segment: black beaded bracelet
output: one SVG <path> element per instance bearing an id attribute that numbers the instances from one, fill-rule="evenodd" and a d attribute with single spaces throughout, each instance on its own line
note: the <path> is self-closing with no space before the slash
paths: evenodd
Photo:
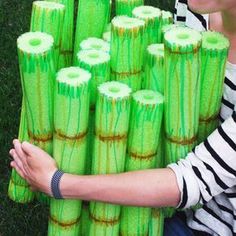
<path id="1" fill-rule="evenodd" d="M 57 199 L 63 199 L 63 198 L 60 191 L 59 186 L 59 185 L 62 175 L 65 173 L 59 170 L 57 170 L 53 175 L 51 181 L 51 191 L 53 195 L 54 198 Z"/>

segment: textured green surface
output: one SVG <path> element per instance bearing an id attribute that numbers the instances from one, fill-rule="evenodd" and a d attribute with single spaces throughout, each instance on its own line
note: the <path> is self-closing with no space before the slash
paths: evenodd
<path id="1" fill-rule="evenodd" d="M 76 56 L 78 52 L 80 45 L 81 42 L 89 37 L 96 37 L 101 38 L 105 28 L 110 19 L 110 1 L 108 0 L 80 0 L 79 2 L 78 9 L 77 20 L 75 36 L 74 55 L 74 63 L 76 63 Z"/>
<path id="2" fill-rule="evenodd" d="M 77 55 L 77 63 L 80 67 L 85 69 L 91 73 L 92 74 L 90 90 L 90 107 L 89 120 L 88 143 L 87 153 L 86 168 L 86 174 L 90 174 L 91 166 L 91 162 L 93 149 L 94 137 L 95 118 L 95 114 L 96 106 L 95 108 L 97 97 L 97 89 L 99 85 L 110 80 L 110 56 L 107 52 L 96 50 L 81 50 Z"/>
<path id="3" fill-rule="evenodd" d="M 123 16 L 116 16 L 112 21 L 112 26 L 111 49 L 111 66 L 112 80 L 116 80 L 126 84 L 130 86 L 134 92 L 141 88 L 142 73 L 143 59 L 143 49 L 142 42 L 143 44 L 144 26 L 145 25 L 144 21 L 134 18 Z"/>
<path id="4" fill-rule="evenodd" d="M 148 236 L 161 236 L 163 235 L 164 225 L 164 214 L 163 209 L 161 209 L 153 208 L 151 214 L 151 219 L 149 223 L 149 232 Z"/>
<path id="5" fill-rule="evenodd" d="M 156 158 L 161 125 L 162 124 L 163 108 L 163 104 L 164 100 L 162 95 L 151 90 L 141 90 L 133 94 L 133 97 L 131 105 L 131 117 L 129 131 L 127 153 L 125 171 L 131 171 L 149 169 L 156 167 Z M 135 236 L 144 235 L 148 235 L 149 227 L 148 228 L 151 215 L 151 208 L 135 207 L 122 207 L 121 222 L 120 231 L 121 235 L 130 235 Z"/>
<path id="6" fill-rule="evenodd" d="M 61 4 L 53 2 L 41 1 L 36 1 L 33 3 L 31 21 L 30 31 L 36 32 L 37 31 L 44 32 L 49 34 L 53 36 L 54 42 L 54 47 L 55 65 L 56 69 L 58 68 L 59 64 L 59 54 L 61 50 L 62 29 L 61 25 L 64 23 L 65 6 Z"/>
<path id="7" fill-rule="evenodd" d="M 92 50 L 90 49 L 97 50 L 101 50 L 106 52 L 110 52 L 110 43 L 107 42 L 102 39 L 94 37 L 89 37 L 91 38 L 88 38 L 84 40 L 80 43 L 80 50 Z"/>
<path id="8" fill-rule="evenodd" d="M 86 149 L 86 137 L 88 130 L 89 100 L 89 81 L 91 78 L 91 73 L 77 67 L 68 67 L 60 70 L 57 75 L 54 100 L 55 100 L 54 117 L 54 124 L 53 155 L 58 165 L 59 169 L 67 173 L 76 174 L 84 174 L 85 169 Z M 50 213 L 48 235 L 77 235 L 79 231 L 79 226 L 81 210 L 81 201 L 75 200 L 57 200 L 51 199 L 50 208 Z"/>
<path id="9" fill-rule="evenodd" d="M 124 171 L 125 165 L 126 143 L 127 141 L 130 109 L 130 98 L 131 90 L 127 85 L 113 81 L 111 82 L 106 82 L 98 87 L 99 92 L 96 107 L 95 136 L 95 141 L 93 158 L 92 163 L 92 174 L 106 174 L 119 173 Z M 90 218 L 91 222 L 89 235 L 119 235 L 120 211 L 120 207 L 121 206 L 97 202 L 90 202 Z"/>
<path id="10" fill-rule="evenodd" d="M 222 96 L 223 94 L 223 87 L 225 75 L 225 68 L 228 54 L 229 42 L 222 34 L 215 32 L 207 31 L 209 32 L 203 32 L 203 38 L 201 52 L 202 69 L 201 70 L 201 83 L 200 106 L 199 128 L 198 137 L 198 143 L 202 142 L 213 131 L 214 131 L 219 124 L 219 120 L 218 118 L 220 110 Z"/>
<path id="11" fill-rule="evenodd" d="M 117 15 L 121 15 L 132 16 L 132 12 L 135 7 L 139 6 L 144 5 L 144 0 L 115 0 L 116 14 Z"/>
<path id="12" fill-rule="evenodd" d="M 74 21 L 74 6 L 75 0 L 47 0 L 45 1 L 50 1 L 60 3 L 64 5 L 66 10 L 65 12 L 63 25 L 59 26 L 62 28 L 62 36 L 61 43 L 59 60 L 58 69 L 66 67 L 71 66 L 72 60 L 73 51 L 73 47 Z"/>
<path id="13" fill-rule="evenodd" d="M 164 92 L 165 100 L 164 117 L 165 125 L 166 147 L 165 151 L 166 155 L 166 163 L 175 162 L 181 158 L 184 158 L 189 151 L 195 146 L 197 139 L 198 126 L 200 91 L 200 56 L 201 34 L 189 28 L 178 27 L 170 30 L 166 33 L 164 41 L 165 45 L 165 88 Z"/>

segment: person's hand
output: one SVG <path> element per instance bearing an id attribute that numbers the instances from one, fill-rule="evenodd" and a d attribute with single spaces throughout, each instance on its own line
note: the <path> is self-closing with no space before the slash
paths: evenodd
<path id="1" fill-rule="evenodd" d="M 27 142 L 20 143 L 16 138 L 13 142 L 14 148 L 10 150 L 10 154 L 14 159 L 10 164 L 19 174 L 23 178 L 28 182 L 33 190 L 38 190 L 47 194 L 52 195 L 50 187 L 51 179 L 53 175 L 57 169 L 56 161 L 49 155 L 41 149 Z"/>

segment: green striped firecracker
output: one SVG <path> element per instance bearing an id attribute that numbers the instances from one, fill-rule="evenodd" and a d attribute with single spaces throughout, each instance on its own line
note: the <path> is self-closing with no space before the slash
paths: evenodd
<path id="1" fill-rule="evenodd" d="M 104 31 L 110 19 L 110 0 L 80 0 L 79 3 L 78 8 L 77 21 L 75 37 L 74 54 L 74 62 L 75 64 L 77 59 L 76 57 L 79 50 L 80 44 L 83 40 L 88 38 L 89 37 L 96 37 L 101 38 Z"/>
<path id="2" fill-rule="evenodd" d="M 135 7 L 139 6 L 144 5 L 144 0 L 115 0 L 116 15 L 118 16 L 119 15 L 124 15 L 132 17 L 130 16 L 132 16 L 132 12 Z"/>
<path id="3" fill-rule="evenodd" d="M 225 75 L 225 70 L 228 53 L 229 45 L 228 39 L 221 34 L 217 32 L 208 31 L 202 33 L 203 39 L 202 38 L 201 59 L 202 64 L 201 71 L 201 82 L 200 105 L 199 130 L 198 133 L 198 143 L 202 142 L 211 132 L 215 130 L 219 124 L 219 118 L 218 120 L 220 110 L 221 102 L 223 91 L 223 87 Z"/>
<path id="4" fill-rule="evenodd" d="M 89 37 L 91 38 L 88 38 L 84 40 L 80 43 L 80 50 L 101 50 L 105 52 L 110 52 L 110 43 L 109 43 L 106 41 L 102 39 L 94 37 Z"/>
<path id="5" fill-rule="evenodd" d="M 134 92 L 141 88 L 142 76 L 143 56 L 143 52 L 142 48 L 145 22 L 138 19 L 125 16 L 116 16 L 112 21 L 112 26 L 111 49 L 111 67 L 112 79 L 126 84 L 130 86 Z"/>
<path id="6" fill-rule="evenodd" d="M 73 44 L 74 20 L 74 1 L 76 0 L 45 0 L 47 1 L 56 2 L 60 3 L 64 5 L 66 10 L 65 11 L 64 20 L 60 28 L 62 28 L 62 36 L 60 50 L 58 68 L 59 69 L 70 66 L 72 63 L 73 48 Z"/>
<path id="7" fill-rule="evenodd" d="M 125 167 L 126 145 L 129 125 L 130 101 L 131 90 L 127 85 L 114 81 L 103 83 L 98 88 L 99 92 L 98 94 L 96 108 L 95 137 L 94 149 L 92 165 L 92 174 L 105 174 L 120 173 L 124 171 Z M 96 202 L 91 202 L 90 205 L 90 222 L 91 220 L 89 236 L 106 235 L 112 236 L 119 235 L 120 213 L 120 206 L 106 203 Z"/>
<path id="8" fill-rule="evenodd" d="M 134 8 L 134 10 L 132 11 L 133 17 L 135 17 L 137 18 L 145 21 L 145 31 L 144 38 L 145 36 L 144 45 L 144 50 L 146 50 L 147 46 L 151 44 L 158 43 L 160 43 L 161 33 L 161 10 L 157 8 L 150 6 L 141 6 Z"/>
<path id="9" fill-rule="evenodd" d="M 54 116 L 54 128 L 53 151 L 53 155 L 60 169 L 67 173 L 84 175 L 85 169 L 86 151 L 87 149 L 86 144 L 88 129 L 89 102 L 90 94 L 89 82 L 91 78 L 91 74 L 88 72 L 78 67 L 68 67 L 60 70 L 57 75 L 56 82 L 54 99 L 55 103 Z M 77 200 L 61 200 L 51 199 L 48 235 L 78 235 L 81 211 L 81 201 Z"/>
<path id="10" fill-rule="evenodd" d="M 23 90 L 23 94 L 24 108 L 26 116 L 26 120 L 28 136 L 30 142 L 38 146 L 50 154 L 52 154 L 53 112 L 53 88 L 55 76 L 54 56 L 53 45 L 53 37 L 47 34 L 40 32 L 29 32 L 20 36 L 17 40 L 18 53 L 22 86 Z M 14 179 L 10 180 L 9 192 L 9 196 L 17 201 L 26 202 L 31 199 L 32 193 L 29 193 L 26 189 L 25 183 L 18 175 L 13 172 Z M 47 200 L 47 198 L 40 194 L 42 202 Z M 24 198 L 23 192 L 26 192 L 26 198 Z M 19 192 L 17 193 L 17 186 L 19 186 Z"/>
<path id="11" fill-rule="evenodd" d="M 61 25 L 63 24 L 65 10 L 65 6 L 61 4 L 53 2 L 41 1 L 35 1 L 33 3 L 31 19 L 31 24 L 30 31 L 36 32 L 38 31 L 47 33 L 53 36 L 54 40 L 55 65 L 56 69 L 57 69 L 59 61 L 59 56 L 61 44 L 62 34 L 62 29 Z"/>
<path id="12" fill-rule="evenodd" d="M 133 94 L 131 105 L 131 117 L 129 131 L 126 162 L 125 171 L 132 171 L 150 169 L 156 167 L 156 157 L 160 134 L 160 130 L 162 122 L 163 110 L 163 104 L 164 100 L 162 95 L 160 93 L 149 90 L 140 90 Z M 149 223 L 151 216 L 151 208 L 137 207 L 130 207 L 126 206 L 122 208 L 121 220 L 120 235 L 127 235 L 137 236 L 141 235 L 148 235 L 149 227 Z"/>
<path id="13" fill-rule="evenodd" d="M 145 68 L 144 85 L 145 90 L 146 89 L 150 89 L 159 92 L 163 94 L 164 92 L 164 45 L 162 44 L 153 44 L 149 45 L 146 51 L 147 57 L 146 55 L 146 60 L 144 68 Z"/>
<path id="14" fill-rule="evenodd" d="M 165 100 L 164 116 L 166 143 L 166 164 L 177 161 L 181 158 L 184 158 L 189 151 L 196 145 L 198 128 L 200 92 L 200 54 L 201 40 L 202 38 L 200 33 L 187 27 L 180 27 L 169 30 L 165 35 L 164 41 L 165 47 L 165 88 L 164 92 Z"/>

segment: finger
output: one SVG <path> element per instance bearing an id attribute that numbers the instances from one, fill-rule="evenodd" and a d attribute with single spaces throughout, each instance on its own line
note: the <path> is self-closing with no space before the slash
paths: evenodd
<path id="1" fill-rule="evenodd" d="M 17 165 L 18 169 L 20 169 L 23 174 L 26 175 L 26 172 L 22 162 L 15 151 L 15 149 L 11 149 L 10 153 L 13 158 L 16 165 Z"/>
<path id="2" fill-rule="evenodd" d="M 25 175 L 24 174 L 20 168 L 18 166 L 15 161 L 12 161 L 10 164 L 11 167 L 15 169 L 20 176 L 25 179 L 26 179 Z"/>
<path id="3" fill-rule="evenodd" d="M 48 154 L 38 147 L 34 145 L 29 143 L 29 142 L 24 141 L 22 144 L 22 148 L 23 150 L 27 155 L 32 157 L 33 156 L 37 156 L 46 155 L 44 154 L 48 155 Z"/>
<path id="4" fill-rule="evenodd" d="M 26 161 L 26 155 L 23 151 L 21 143 L 18 141 L 20 140 L 14 139 L 13 142 L 15 150 L 18 156 L 25 165 Z"/>

